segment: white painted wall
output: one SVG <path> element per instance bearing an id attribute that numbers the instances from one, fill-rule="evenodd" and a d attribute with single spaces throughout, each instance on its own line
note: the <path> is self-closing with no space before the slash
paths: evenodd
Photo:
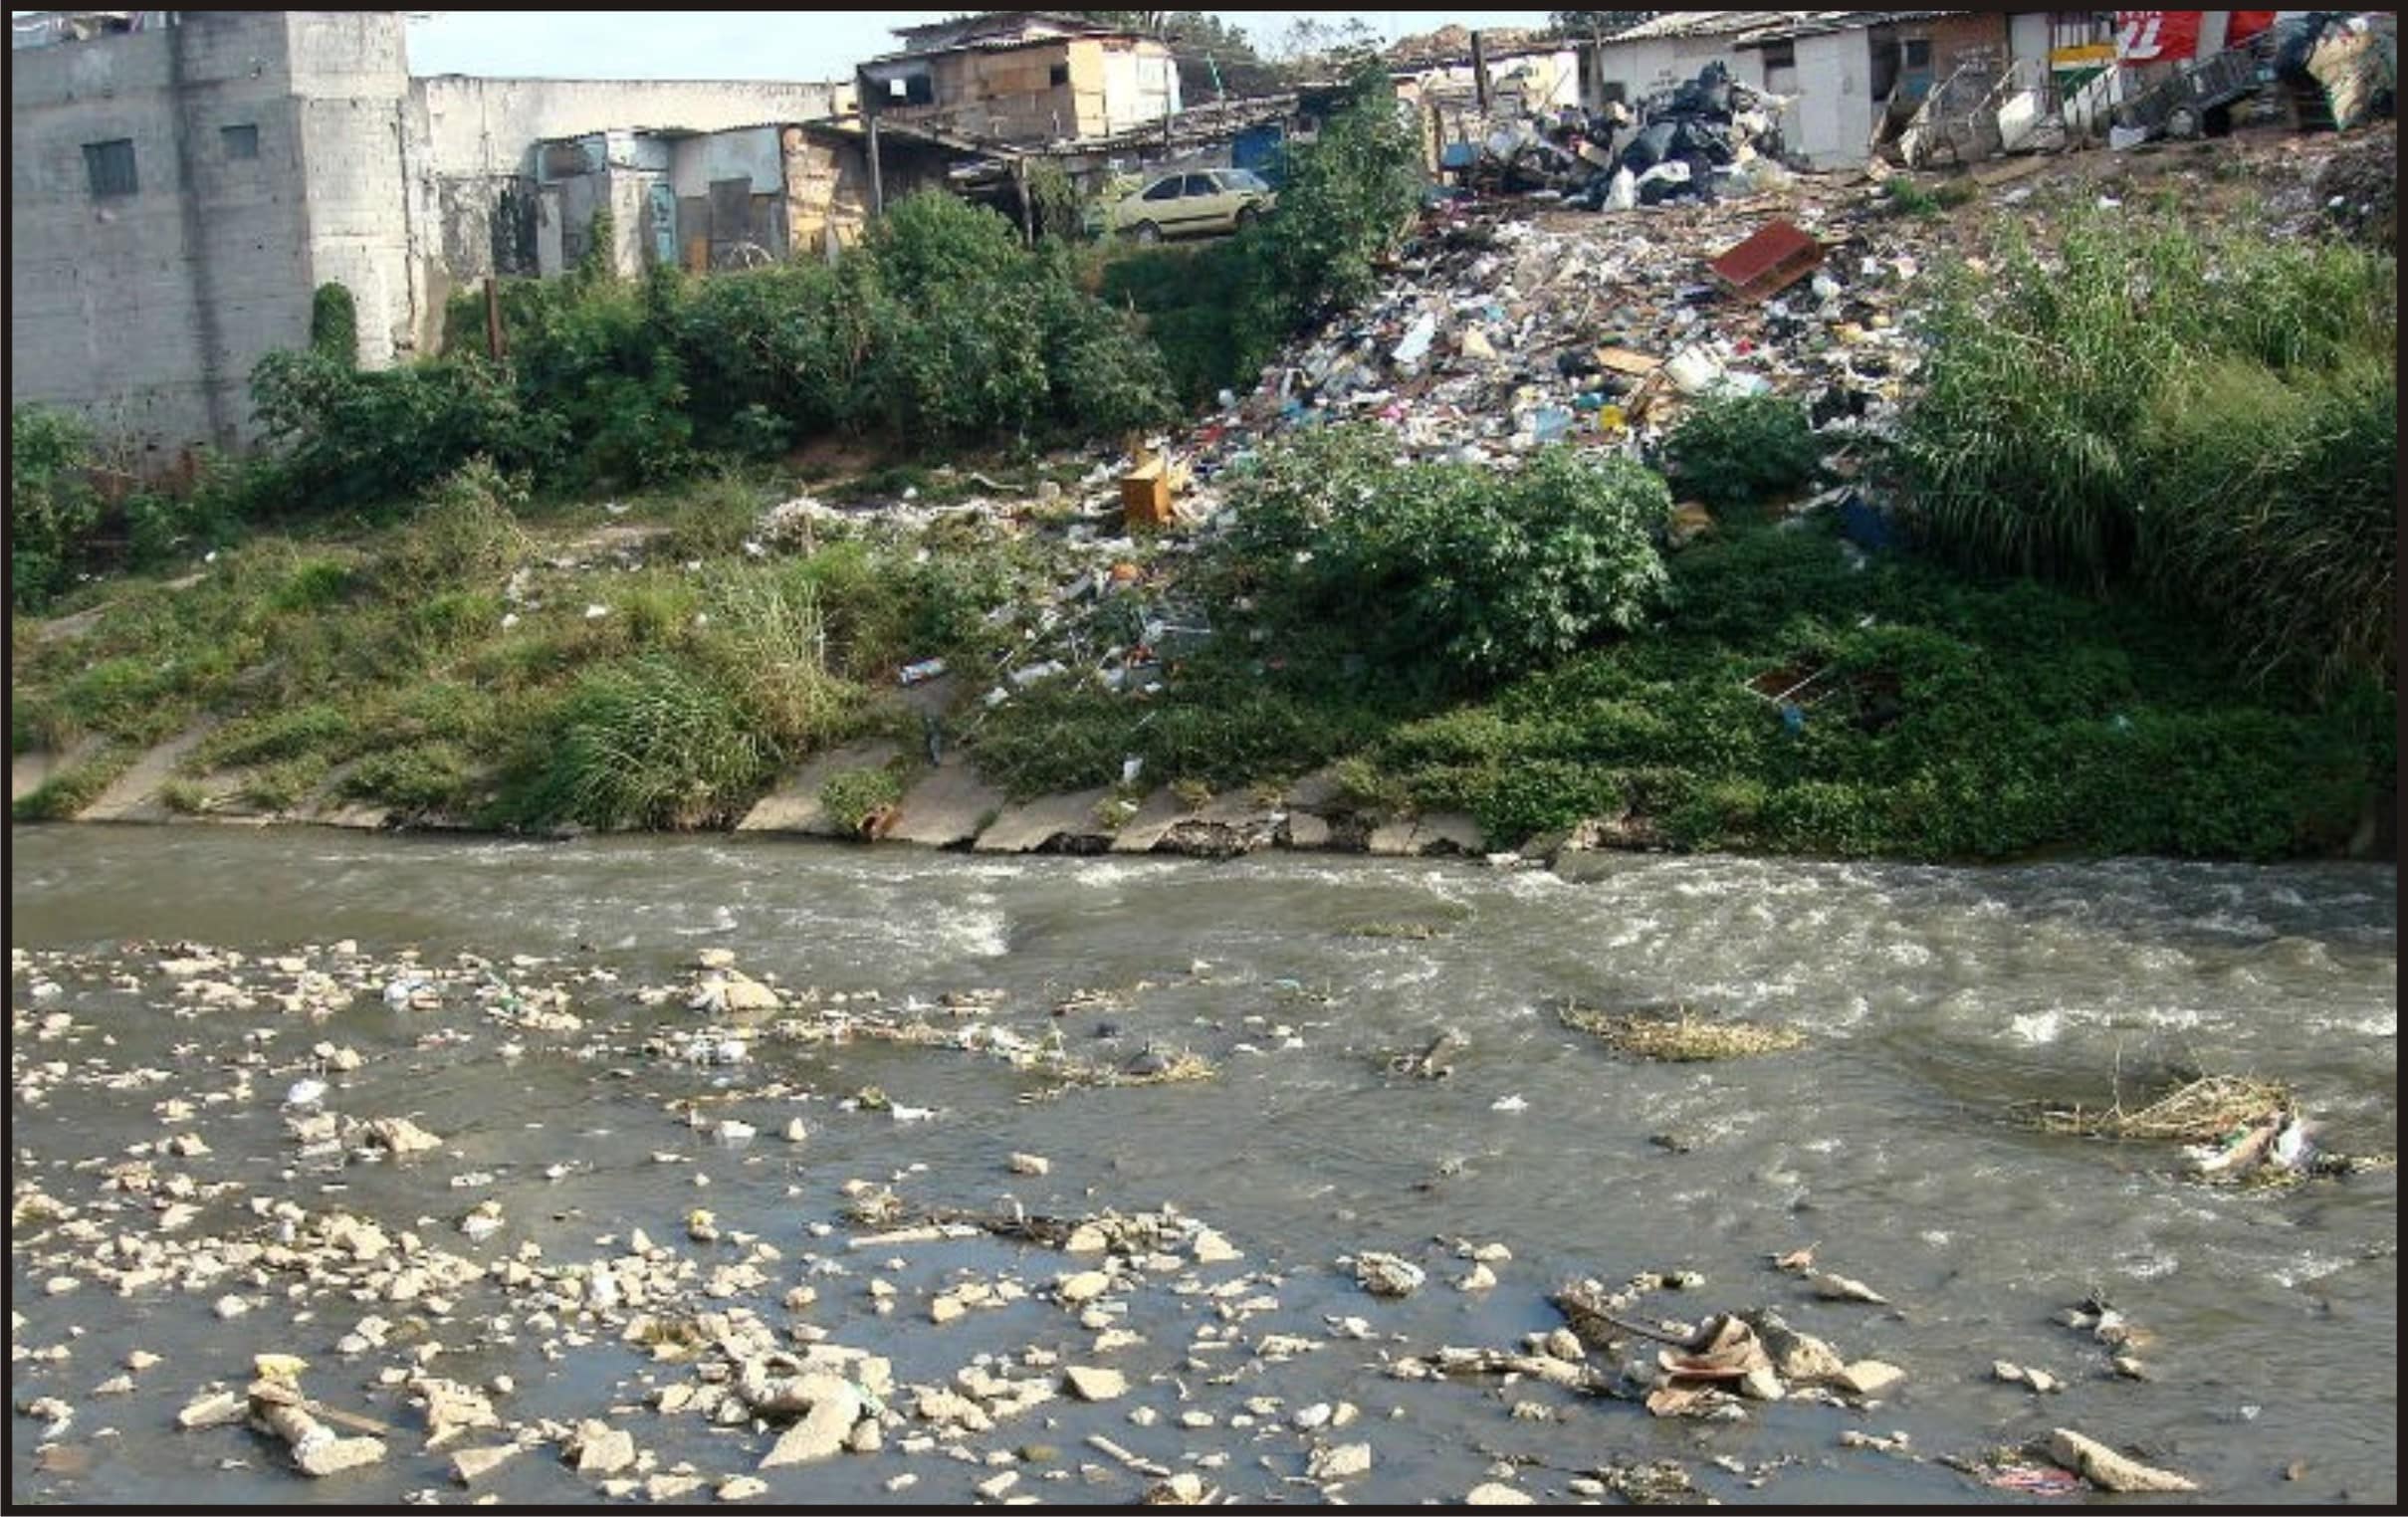
<path id="1" fill-rule="evenodd" d="M 2010 58 L 2017 60 L 2029 60 L 2046 69 L 2051 46 L 2050 14 L 2046 12 L 2014 13 L 2009 16 L 2009 40 Z"/>
<path id="2" fill-rule="evenodd" d="M 574 81 L 511 80 L 445 76 L 414 81 L 410 88 L 424 98 L 435 172 L 446 175 L 532 172 L 530 146 L 540 139 L 582 135 L 617 128 L 653 128 L 716 131 L 732 127 L 819 119 L 851 107 L 852 85 L 803 82 Z"/>
<path id="3" fill-rule="evenodd" d="M 1174 57 L 1148 49 L 1116 49 L 1107 47 L 1102 50 L 1106 134 L 1115 133 L 1161 121 L 1166 114 L 1181 110 L 1181 88 Z"/>
<path id="4" fill-rule="evenodd" d="M 1875 114 L 1871 98 L 1869 33 L 1860 29 L 1795 39 L 1796 81 L 1793 104 L 1784 111 L 1782 125 L 1786 144 L 1820 170 L 1862 165 Z M 1766 84 L 1762 50 L 1733 48 L 1727 38 L 1653 39 L 1604 45 L 1600 50 L 1598 78 L 1601 83 L 1621 82 L 1632 104 L 1695 77 L 1710 61 L 1722 60 L 1734 80 L 1762 90 Z"/>
<path id="5" fill-rule="evenodd" d="M 1635 106 L 1645 97 L 1696 77 L 1709 61 L 1722 60 L 1734 78 L 1759 87 L 1763 81 L 1760 55 L 1732 47 L 1730 38 L 1714 38 L 1654 39 L 1601 45 L 1599 52 L 1598 78 L 1601 84 L 1619 82 L 1625 87 L 1625 98 Z"/>
<path id="6" fill-rule="evenodd" d="M 1869 34 L 1861 29 L 1796 39 L 1798 97 L 1789 114 L 1797 119 L 1794 129 L 1785 118 L 1785 134 L 1792 149 L 1805 155 L 1813 169 L 1851 168 L 1864 164 L 1877 108 L 1870 95 L 1871 63 Z"/>

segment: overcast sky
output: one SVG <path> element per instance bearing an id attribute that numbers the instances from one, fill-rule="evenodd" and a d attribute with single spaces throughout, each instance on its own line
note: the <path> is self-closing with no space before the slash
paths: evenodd
<path id="1" fill-rule="evenodd" d="M 964 14 L 953 11 L 766 12 L 725 11 L 434 12 L 408 23 L 407 54 L 413 75 L 464 74 L 514 77 L 826 80 L 850 77 L 854 64 L 895 47 L 889 28 Z M 1447 24 L 1487 27 L 1543 25 L 1547 13 L 1534 11 L 1370 11 L 1353 13 L 1386 39 L 1428 31 Z M 1274 50 L 1300 14 L 1336 24 L 1348 13 L 1215 12 L 1245 30 L 1257 47 Z"/>

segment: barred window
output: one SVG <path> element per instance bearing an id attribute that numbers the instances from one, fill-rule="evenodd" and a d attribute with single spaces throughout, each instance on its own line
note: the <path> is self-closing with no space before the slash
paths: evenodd
<path id="1" fill-rule="evenodd" d="M 85 144 L 84 149 L 92 191 L 95 197 L 132 195 L 138 191 L 133 145 L 130 139 L 114 140 Z"/>

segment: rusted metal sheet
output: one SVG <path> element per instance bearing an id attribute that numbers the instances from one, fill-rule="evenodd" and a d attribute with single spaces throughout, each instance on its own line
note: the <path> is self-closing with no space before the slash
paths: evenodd
<path id="1" fill-rule="evenodd" d="M 1760 303 L 1803 278 L 1823 263 L 1824 247 L 1810 234 L 1787 220 L 1775 220 L 1709 263 L 1710 270 L 1743 300 Z"/>

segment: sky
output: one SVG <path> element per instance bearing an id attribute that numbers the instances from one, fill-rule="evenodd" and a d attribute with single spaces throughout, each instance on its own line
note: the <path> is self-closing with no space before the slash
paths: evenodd
<path id="1" fill-rule="evenodd" d="M 895 48 L 889 29 L 964 14 L 960 11 L 813 12 L 797 11 L 414 12 L 405 37 L 409 66 L 414 75 L 464 74 L 512 77 L 586 78 L 830 80 L 850 77 L 854 64 Z M 1483 27 L 1542 26 L 1548 13 L 1534 11 L 1372 11 L 1353 13 L 1385 39 L 1429 31 L 1448 24 Z M 1339 24 L 1350 13 L 1214 12 L 1244 30 L 1258 48 L 1274 49 L 1300 14 Z"/>

